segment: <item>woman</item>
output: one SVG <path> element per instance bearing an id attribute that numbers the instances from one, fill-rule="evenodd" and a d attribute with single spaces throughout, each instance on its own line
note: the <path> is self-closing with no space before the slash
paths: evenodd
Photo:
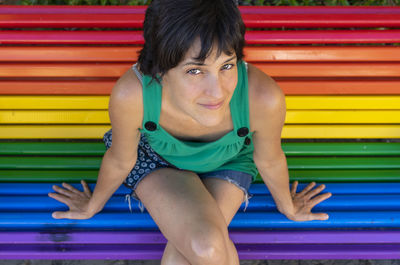
<path id="1" fill-rule="evenodd" d="M 311 208 L 332 195 L 328 193 L 318 195 L 324 188 L 323 184 L 314 190 L 315 183 L 310 183 L 301 193 L 296 193 L 297 181 L 289 191 L 288 170 L 280 139 L 285 117 L 285 100 L 283 92 L 271 78 L 255 67 L 243 61 L 243 52 L 245 27 L 234 1 L 226 0 L 153 0 L 146 12 L 144 27 L 145 46 L 140 53 L 138 62 L 117 81 L 110 98 L 109 111 L 112 129 L 103 137 L 108 148 L 103 158 L 96 186 L 92 195 L 86 183 L 82 181 L 84 192 L 80 191 L 65 183 L 62 187 L 54 186 L 55 194 L 50 192 L 49 196 L 69 206 L 70 211 L 53 213 L 53 218 L 87 219 L 99 212 L 110 197 L 123 182 L 132 189 L 132 196 L 144 205 L 168 241 L 160 264 L 239 264 L 237 252 L 229 237 L 227 227 L 242 203 L 250 198 L 249 186 L 259 172 L 275 200 L 278 210 L 288 218 L 296 221 L 329 219 L 326 213 L 311 213 Z"/>

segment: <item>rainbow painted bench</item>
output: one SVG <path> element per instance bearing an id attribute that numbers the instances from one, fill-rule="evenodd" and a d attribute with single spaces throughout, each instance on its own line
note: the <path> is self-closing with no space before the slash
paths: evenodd
<path id="1" fill-rule="evenodd" d="M 329 221 L 293 222 L 278 213 L 266 187 L 259 176 L 250 189 L 254 195 L 245 213 L 240 210 L 229 227 L 231 236 L 242 259 L 400 259 L 400 45 L 400 7 L 239 7 L 248 30 L 246 36 L 245 60 L 256 65 L 276 80 L 286 94 L 287 117 L 282 136 L 282 147 L 287 157 L 291 181 L 325 183 L 332 197 L 314 208 L 330 214 Z M 166 242 L 149 215 L 140 212 L 136 205 L 129 211 L 124 195 L 128 191 L 122 186 L 109 201 L 102 212 L 88 220 L 56 220 L 51 218 L 51 211 L 66 208 L 46 195 L 53 185 L 63 181 L 74 183 L 84 179 L 94 185 L 105 148 L 100 138 L 110 127 L 107 111 L 108 96 L 117 79 L 137 60 L 137 52 L 143 43 L 141 28 L 145 10 L 144 6 L 0 6 L 0 136 L 0 259 L 160 259 Z"/>

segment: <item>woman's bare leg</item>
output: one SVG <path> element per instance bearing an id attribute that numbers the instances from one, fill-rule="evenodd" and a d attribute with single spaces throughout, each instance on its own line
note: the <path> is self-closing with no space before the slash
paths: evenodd
<path id="1" fill-rule="evenodd" d="M 242 202 L 243 196 L 243 192 L 238 188 L 234 185 L 226 181 L 220 179 L 214 178 L 207 178 L 203 180 L 203 182 L 207 189 L 216 201 L 223 215 L 228 226 L 239 208 Z M 163 256 L 161 261 L 161 265 L 190 265 L 186 258 L 169 242 L 168 242 L 164 251 Z M 229 257 L 231 261 L 229 264 L 239 264 L 235 261 L 239 261 L 236 248 L 231 240 L 229 240 L 228 245 Z"/>
<path id="2" fill-rule="evenodd" d="M 231 259 L 232 242 L 229 237 L 225 218 L 216 201 L 196 174 L 189 171 L 178 170 L 169 168 L 160 169 L 151 173 L 139 183 L 136 193 L 143 203 L 162 233 L 177 250 L 192 265 L 203 265 L 212 264 L 225 265 L 239 264 L 238 261 L 232 264 Z"/>

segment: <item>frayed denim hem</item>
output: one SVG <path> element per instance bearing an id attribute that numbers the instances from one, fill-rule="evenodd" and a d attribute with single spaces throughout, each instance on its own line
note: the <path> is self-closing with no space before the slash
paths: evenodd
<path id="1" fill-rule="evenodd" d="M 248 206 L 249 202 L 249 200 L 254 196 L 248 192 L 247 189 L 242 186 L 237 180 L 233 179 L 226 175 L 209 175 L 211 176 L 206 176 L 202 177 L 202 179 L 209 178 L 216 178 L 225 180 L 233 184 L 243 191 L 244 194 L 242 202 L 245 202 L 245 207 L 243 210 L 243 212 L 245 212 Z"/>
<path id="2" fill-rule="evenodd" d="M 220 179 L 225 180 L 233 184 L 243 191 L 244 194 L 242 202 L 245 202 L 245 206 L 243 210 L 245 212 L 249 204 L 249 200 L 254 196 L 248 192 L 253 179 L 251 175 L 247 173 L 233 170 L 218 170 L 213 172 L 202 173 L 198 174 L 200 179 L 211 178 L 216 178 Z M 145 208 L 144 205 L 136 195 L 135 190 L 138 184 L 147 174 L 144 174 L 135 184 L 132 188 L 131 186 L 132 192 L 125 196 L 125 200 L 128 204 L 131 213 L 132 211 L 131 198 L 135 199 L 138 203 L 138 207 L 143 214 Z"/>
<path id="3" fill-rule="evenodd" d="M 133 195 L 134 192 L 130 193 L 132 194 L 127 194 L 125 196 L 125 202 L 128 202 L 128 206 L 131 213 L 132 213 L 131 198 L 135 199 L 138 203 L 138 208 L 140 209 L 141 213 L 143 213 L 145 208 L 143 203 L 139 200 Z"/>

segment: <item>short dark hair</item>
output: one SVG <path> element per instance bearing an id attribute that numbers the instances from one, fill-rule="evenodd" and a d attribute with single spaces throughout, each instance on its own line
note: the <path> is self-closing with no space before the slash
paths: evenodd
<path id="1" fill-rule="evenodd" d="M 138 61 L 143 74 L 152 76 L 153 79 L 160 81 L 156 78 L 158 74 L 162 77 L 168 70 L 177 66 L 181 61 L 198 36 L 201 43 L 201 50 L 199 54 L 195 59 L 203 62 L 211 52 L 214 42 L 217 42 L 217 57 L 223 52 L 228 55 L 235 51 L 238 61 L 243 58 L 243 54 L 245 27 L 239 10 L 234 0 L 153 0 L 146 10 L 144 25 L 144 34 L 145 44 L 139 55 Z"/>

